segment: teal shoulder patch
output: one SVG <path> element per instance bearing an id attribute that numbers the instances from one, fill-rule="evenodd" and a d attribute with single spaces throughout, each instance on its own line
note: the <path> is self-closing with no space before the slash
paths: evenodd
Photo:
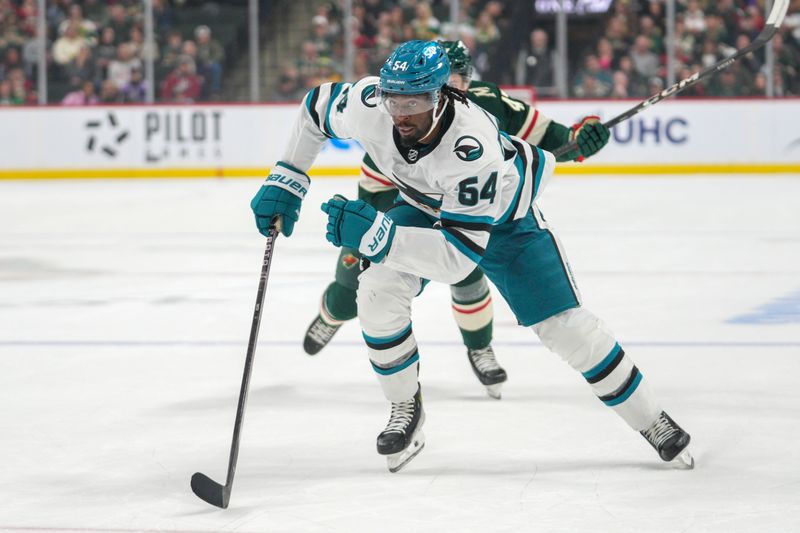
<path id="1" fill-rule="evenodd" d="M 484 151 L 481 143 L 476 138 L 466 135 L 459 138 L 456 142 L 453 150 L 457 157 L 463 161 L 474 161 L 481 157 Z"/>
<path id="2" fill-rule="evenodd" d="M 377 84 L 370 84 L 363 89 L 361 93 L 361 100 L 364 106 L 371 108 L 377 107 L 377 103 L 374 98 L 376 92 Z"/>

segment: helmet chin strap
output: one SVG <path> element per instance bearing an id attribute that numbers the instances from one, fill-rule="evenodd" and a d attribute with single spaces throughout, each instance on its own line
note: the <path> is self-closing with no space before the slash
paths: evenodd
<path id="1" fill-rule="evenodd" d="M 440 105 L 442 98 L 446 98 L 440 90 L 437 94 L 437 101 L 434 110 L 432 119 L 432 123 L 430 127 L 426 133 L 420 139 L 420 141 L 427 138 L 436 127 L 439 121 L 443 115 L 446 104 Z"/>

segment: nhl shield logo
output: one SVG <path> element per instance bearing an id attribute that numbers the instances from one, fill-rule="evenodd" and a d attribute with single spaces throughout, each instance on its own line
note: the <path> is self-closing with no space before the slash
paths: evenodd
<path id="1" fill-rule="evenodd" d="M 407 155 L 409 161 L 413 162 L 417 160 L 419 154 L 417 150 L 415 149 L 409 149 Z"/>

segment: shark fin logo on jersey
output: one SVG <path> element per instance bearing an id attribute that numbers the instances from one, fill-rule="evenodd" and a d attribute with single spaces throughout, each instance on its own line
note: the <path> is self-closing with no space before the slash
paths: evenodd
<path id="1" fill-rule="evenodd" d="M 377 106 L 377 102 L 374 101 L 377 85 L 375 84 L 371 84 L 364 88 L 361 93 L 361 100 L 364 106 L 371 108 L 375 108 Z"/>
<path id="2" fill-rule="evenodd" d="M 457 157 L 463 161 L 474 161 L 481 157 L 483 150 L 482 144 L 475 138 L 471 136 L 466 135 L 461 137 L 456 141 L 454 151 Z"/>

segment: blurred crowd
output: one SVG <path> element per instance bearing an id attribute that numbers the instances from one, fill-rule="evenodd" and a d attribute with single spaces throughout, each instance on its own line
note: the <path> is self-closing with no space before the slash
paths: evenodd
<path id="1" fill-rule="evenodd" d="M 667 76 L 665 30 L 665 6 L 663 1 L 618 1 L 604 23 L 603 31 L 594 45 L 582 55 L 579 68 L 572 79 L 571 92 L 576 97 L 644 97 L 663 90 Z M 675 80 L 684 79 L 748 46 L 766 24 L 763 3 L 747 0 L 678 0 L 676 7 L 675 46 Z M 708 82 L 696 85 L 685 92 L 683 96 L 711 96 L 732 97 L 765 95 L 768 77 L 772 77 L 776 96 L 800 95 L 800 30 L 792 25 L 797 23 L 790 19 L 773 39 L 774 55 L 774 68 L 772 72 L 767 71 L 764 48 L 737 61 Z"/>
<path id="2" fill-rule="evenodd" d="M 135 103 L 145 101 L 148 88 L 144 73 L 146 54 L 153 55 L 158 86 L 154 88 L 156 98 L 163 101 L 188 102 L 219 99 L 225 51 L 207 25 L 198 25 L 190 32 L 176 24 L 181 12 L 170 0 L 153 0 L 155 44 L 150 48 L 145 42 L 141 0 L 48 0 L 45 16 L 48 48 L 46 53 L 48 93 L 65 105 L 87 105 L 103 103 Z M 39 13 L 36 0 L 0 0 L 0 105 L 36 104 L 35 80 L 38 72 L 39 51 L 36 36 Z"/>
<path id="3" fill-rule="evenodd" d="M 485 68 L 489 59 L 496 51 L 500 35 L 498 23 L 504 17 L 504 3 L 496 0 L 461 0 L 459 20 L 465 21 L 454 29 L 450 22 L 450 6 L 447 0 L 426 1 L 422 0 L 355 0 L 350 24 L 354 35 L 355 56 L 353 60 L 354 79 L 376 73 L 385 59 L 399 43 L 413 39 L 429 40 L 439 38 L 455 31 L 470 49 L 479 71 Z M 288 61 L 282 66 L 278 92 L 278 99 L 291 100 L 299 98 L 309 89 L 324 81 L 341 81 L 344 67 L 343 15 L 337 1 L 319 6 L 311 18 L 309 36 L 302 44 L 295 61 Z"/>
<path id="4" fill-rule="evenodd" d="M 274 100 L 297 100 L 318 83 L 343 80 L 345 56 L 344 27 L 351 27 L 354 47 L 353 78 L 377 73 L 382 62 L 399 43 L 411 39 L 435 39 L 457 35 L 471 50 L 477 77 L 504 84 L 534 86 L 541 95 L 555 95 L 557 59 L 554 43 L 554 17 L 535 14 L 532 8 L 521 33 L 512 13 L 516 3 L 493 0 L 460 0 L 459 26 L 450 23 L 450 0 L 353 0 L 353 17 L 345 22 L 340 0 L 309 2 L 307 37 L 293 53 L 283 54 Z M 188 7 L 205 8 L 214 3 L 197 0 L 153 0 L 156 42 L 151 50 L 144 42 L 143 0 L 48 0 L 45 18 L 47 38 L 47 76 L 49 100 L 69 104 L 144 102 L 148 89 L 143 70 L 147 53 L 155 60 L 155 96 L 160 101 L 191 102 L 220 99 L 226 51 L 213 24 L 192 23 L 192 18 L 182 18 Z M 667 78 L 665 0 L 615 0 L 608 12 L 590 19 L 570 16 L 568 88 L 569 96 L 592 98 L 641 98 L 664 89 Z M 674 78 L 682 79 L 748 45 L 765 25 L 764 0 L 677 0 Z M 683 93 L 692 96 L 764 96 L 769 79 L 773 82 L 776 96 L 800 95 L 800 0 L 792 0 L 790 15 L 774 40 L 774 70 L 767 72 L 764 48 L 742 59 L 706 83 L 699 84 Z M 37 49 L 38 0 L 0 0 L 0 105 L 36 104 Z M 519 38 L 503 39 L 503 35 L 523 35 Z M 212 15 L 205 20 L 220 21 Z"/>
<path id="5" fill-rule="evenodd" d="M 354 0 L 353 16 L 350 22 L 353 31 L 355 52 L 353 67 L 355 79 L 377 72 L 382 62 L 397 44 L 406 40 L 446 38 L 454 32 L 472 51 L 477 77 L 485 76 L 493 65 L 501 66 L 491 71 L 505 73 L 494 82 L 534 86 L 543 94 L 555 94 L 557 60 L 554 48 L 554 18 L 535 18 L 526 43 L 510 45 L 501 41 L 501 35 L 512 25 L 510 3 L 493 0 L 462 0 L 458 28 L 451 25 L 449 0 Z M 570 66 L 568 74 L 569 94 L 574 97 L 607 98 L 645 97 L 662 90 L 667 79 L 664 0 L 615 0 L 609 12 L 588 25 L 573 24 L 570 30 Z M 764 0 L 676 0 L 675 75 L 678 81 L 748 45 L 764 27 Z M 800 21 L 791 15 L 774 39 L 775 69 L 767 73 L 764 49 L 749 55 L 706 83 L 699 84 L 684 93 L 691 96 L 748 96 L 765 94 L 768 76 L 773 79 L 776 96 L 800 95 Z M 341 81 L 344 68 L 343 17 L 337 1 L 319 6 L 310 20 L 308 37 L 294 56 L 282 65 L 278 88 L 278 100 L 297 100 L 310 88 L 324 81 Z M 800 9 L 800 2 L 794 0 L 792 11 Z"/>

